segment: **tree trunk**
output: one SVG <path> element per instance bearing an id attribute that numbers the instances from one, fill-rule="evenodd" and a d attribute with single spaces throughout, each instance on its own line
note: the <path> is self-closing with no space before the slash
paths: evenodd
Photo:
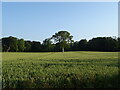
<path id="1" fill-rule="evenodd" d="M 10 49 L 10 45 L 7 50 L 8 53 Z"/>
<path id="2" fill-rule="evenodd" d="M 64 46 L 62 49 L 62 52 L 64 52 Z"/>

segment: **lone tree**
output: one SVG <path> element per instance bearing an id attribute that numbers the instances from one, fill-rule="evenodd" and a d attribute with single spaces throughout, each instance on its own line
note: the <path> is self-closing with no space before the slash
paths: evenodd
<path id="1" fill-rule="evenodd" d="M 56 34 L 52 36 L 51 39 L 54 39 L 55 42 L 61 46 L 59 47 L 63 50 L 61 51 L 64 52 L 64 48 L 67 47 L 69 47 L 69 44 L 73 42 L 72 38 L 74 37 L 72 36 L 71 36 L 69 32 L 65 31 L 59 31 L 58 33 L 54 33 Z"/>

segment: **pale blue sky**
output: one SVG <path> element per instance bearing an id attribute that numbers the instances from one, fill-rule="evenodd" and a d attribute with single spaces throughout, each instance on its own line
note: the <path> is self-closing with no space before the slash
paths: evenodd
<path id="1" fill-rule="evenodd" d="M 61 30 L 66 30 L 70 32 L 74 37 L 73 39 L 76 41 L 79 41 L 80 39 L 84 39 L 84 38 L 88 40 L 94 37 L 111 36 L 118 36 L 118 3 L 116 2 L 77 2 L 75 3 L 71 2 L 66 3 L 68 2 L 35 2 L 37 3 L 31 2 L 7 2 L 3 2 L 2 7 L 2 13 L 3 21 L 2 19 L 3 28 L 2 33 L 3 37 L 10 36 L 14 36 L 19 38 L 23 38 L 26 40 L 33 40 L 40 41 L 42 42 L 45 38 L 49 38 L 50 37 L 55 33 Z"/>

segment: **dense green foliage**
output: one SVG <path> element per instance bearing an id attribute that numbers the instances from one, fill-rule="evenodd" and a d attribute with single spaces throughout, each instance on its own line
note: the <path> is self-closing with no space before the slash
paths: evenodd
<path id="1" fill-rule="evenodd" d="M 100 37 L 94 38 L 88 41 L 85 39 L 81 39 L 80 41 L 72 42 L 67 43 L 67 41 L 62 41 L 61 43 L 57 42 L 58 43 L 53 43 L 51 39 L 49 38 L 45 39 L 43 42 L 43 43 L 36 41 L 27 41 L 23 39 L 18 39 L 14 37 L 10 37 L 12 36 L 8 37 L 2 38 L 2 47 L 3 45 L 2 51 L 5 52 L 24 52 L 22 51 L 27 52 L 48 52 L 61 51 L 61 47 L 65 47 L 65 51 L 120 51 L 120 38 L 103 37 Z"/>
<path id="2" fill-rule="evenodd" d="M 12 52 L 18 51 L 18 42 L 17 38 L 11 36 L 7 38 L 2 38 L 2 43 L 3 51 L 8 51 L 6 52 L 11 51 L 11 52 L 14 51 Z"/>
<path id="3" fill-rule="evenodd" d="M 41 42 L 35 41 L 26 41 L 23 39 L 18 39 L 15 37 L 9 36 L 11 37 L 6 37 L 1 39 L 2 41 L 2 48 L 3 46 L 2 51 L 5 52 L 39 52 L 43 51 L 41 52 L 47 51 L 45 52 L 61 51 L 61 48 L 63 53 L 65 48 L 66 51 L 120 51 L 120 38 L 113 37 L 115 38 L 109 37 L 97 37 L 92 39 L 88 41 L 85 39 L 83 39 L 79 41 L 74 42 L 74 40 L 72 40 L 73 36 L 67 31 L 59 31 L 57 34 L 56 32 L 54 36 L 53 34 L 50 38 L 45 39 L 41 45 Z M 54 40 L 54 43 L 51 41 Z"/>
<path id="4" fill-rule="evenodd" d="M 21 40 L 18 40 L 18 45 L 17 43 L 18 47 L 18 51 L 21 52 L 25 50 L 25 43 L 23 39 L 19 39 Z"/>
<path id="5" fill-rule="evenodd" d="M 65 52 L 63 53 L 59 52 L 39 53 L 16 53 L 8 52 L 2 53 L 3 59 L 3 66 L 2 64 L 3 71 L 2 69 L 3 77 L 3 88 L 90 88 L 94 87 L 96 88 L 103 87 L 101 88 L 114 87 L 118 87 L 118 53 L 116 52 L 79 52 L 75 51 L 77 52 Z"/>
<path id="6" fill-rule="evenodd" d="M 72 38 L 74 37 L 72 36 L 71 36 L 69 32 L 65 31 L 59 31 L 58 33 L 54 33 L 56 34 L 52 36 L 52 40 L 53 38 L 58 45 L 59 43 L 59 45 L 62 50 L 63 53 L 64 51 L 65 46 L 67 48 L 68 48 L 71 42 L 72 43 L 73 42 Z"/>
<path id="7" fill-rule="evenodd" d="M 42 51 L 52 51 L 54 49 L 54 45 L 52 45 L 52 42 L 50 38 L 46 39 L 43 41 L 42 47 L 43 47 Z"/>

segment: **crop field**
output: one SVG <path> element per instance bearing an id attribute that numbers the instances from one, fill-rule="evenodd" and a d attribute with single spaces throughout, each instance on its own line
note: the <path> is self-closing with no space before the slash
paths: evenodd
<path id="1" fill-rule="evenodd" d="M 91 52 L 78 51 L 74 52 L 63 52 L 65 53 L 59 52 L 50 52 L 30 53 L 23 53 L 13 52 L 15 53 L 10 52 L 6 53 L 2 53 L 2 87 L 5 88 L 100 88 L 100 87 L 104 88 L 111 87 L 109 88 L 115 87 L 119 87 L 118 82 L 118 52 Z"/>

